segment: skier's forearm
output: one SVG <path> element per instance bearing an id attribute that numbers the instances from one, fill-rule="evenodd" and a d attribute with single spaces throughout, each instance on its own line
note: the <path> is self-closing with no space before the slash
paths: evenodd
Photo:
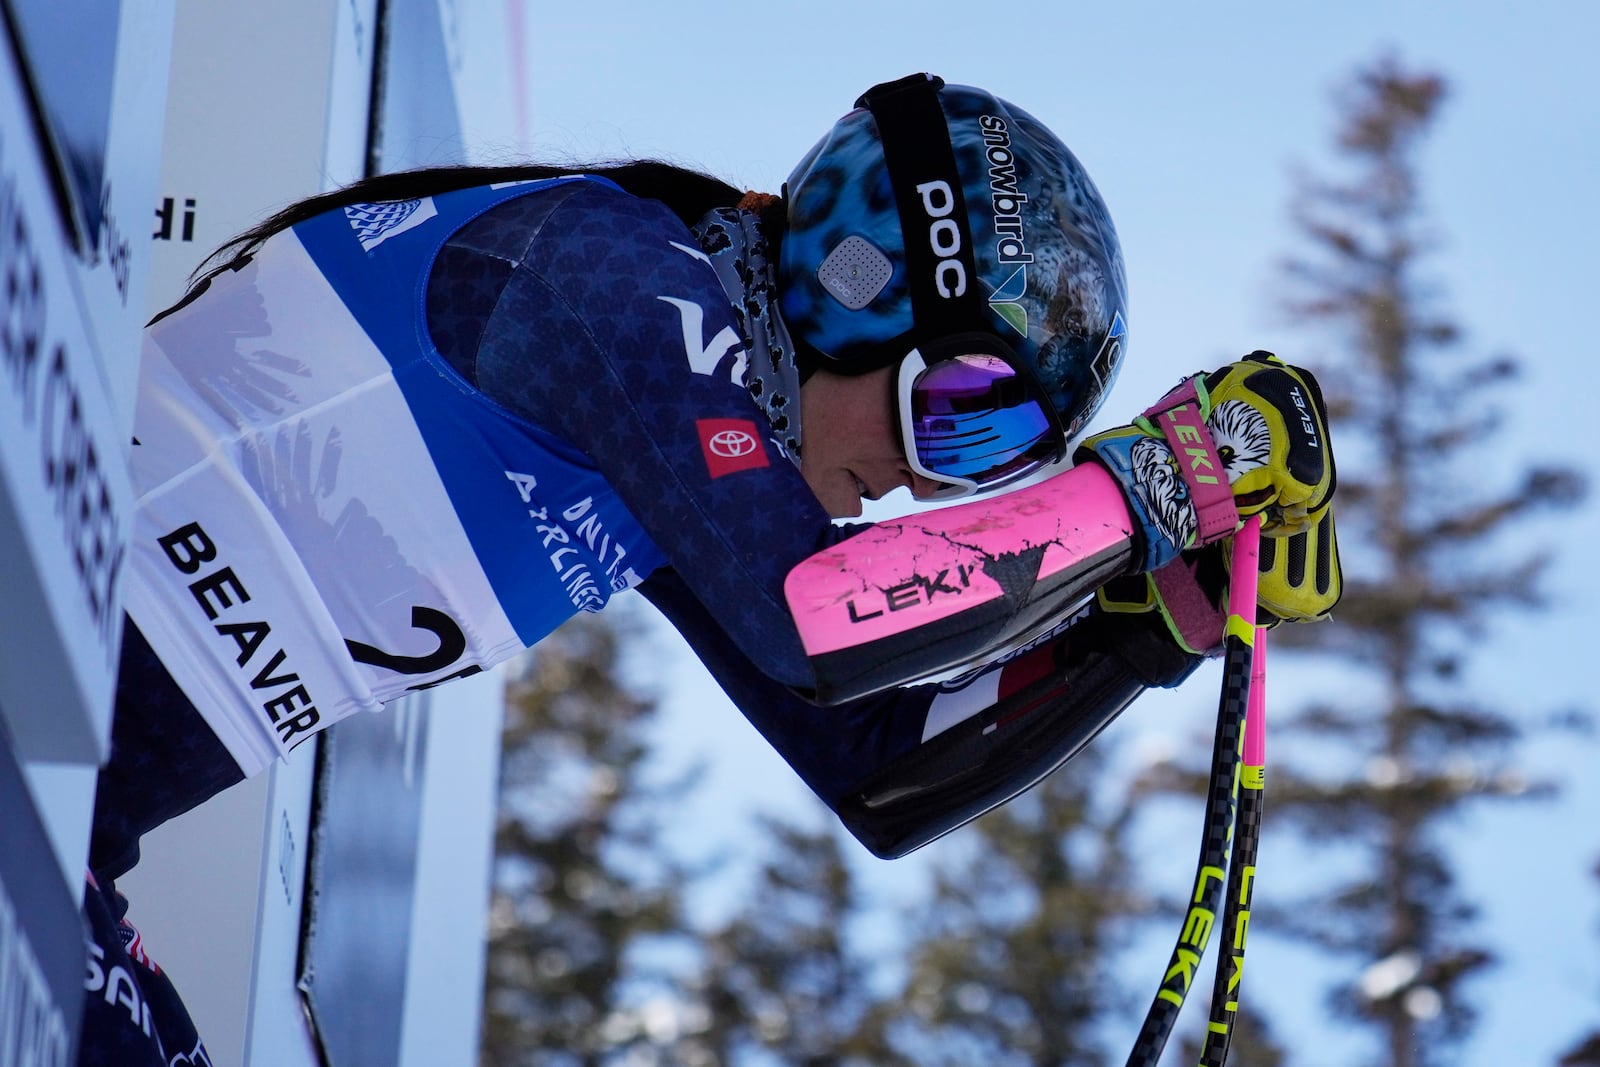
<path id="1" fill-rule="evenodd" d="M 1135 551 L 1133 527 L 1120 489 L 1102 467 L 1089 462 L 1039 483 L 998 497 L 878 524 L 803 561 L 789 575 L 784 590 L 817 679 L 816 699 L 834 703 L 991 659 L 1059 623 L 1089 591 L 1128 568 Z"/>
<path id="2" fill-rule="evenodd" d="M 843 822 L 866 847 L 884 859 L 903 856 L 1024 791 L 1076 754 L 1150 686 L 1174 686 L 1189 675 L 1202 658 L 1182 651 L 1168 638 L 1157 617 L 1109 615 L 1091 607 L 1072 617 L 1060 632 L 1033 649 L 987 669 L 936 695 L 928 709 L 923 743 L 868 773 L 831 803 Z"/>

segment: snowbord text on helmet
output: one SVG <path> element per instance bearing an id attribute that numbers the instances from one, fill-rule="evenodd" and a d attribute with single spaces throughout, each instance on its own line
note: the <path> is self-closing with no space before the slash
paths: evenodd
<path id="1" fill-rule="evenodd" d="M 786 182 L 788 223 L 779 262 L 781 313 L 804 360 L 834 373 L 860 374 L 897 364 L 897 419 L 912 469 L 942 486 L 934 499 L 954 498 L 1011 482 L 1065 456 L 1066 446 L 1094 414 L 1117 372 L 1126 344 L 1126 281 L 1120 246 L 1103 200 L 1078 161 L 1059 139 L 1029 114 L 989 93 L 920 74 L 872 87 L 805 157 Z"/>

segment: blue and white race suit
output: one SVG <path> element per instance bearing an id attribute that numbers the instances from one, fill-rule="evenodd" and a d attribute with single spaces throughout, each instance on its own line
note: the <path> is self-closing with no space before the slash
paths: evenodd
<path id="1" fill-rule="evenodd" d="M 269 241 L 248 263 L 215 279 L 204 297 L 155 322 L 146 333 L 133 470 L 138 497 L 129 614 L 247 774 L 333 722 L 438 681 L 492 665 L 536 642 L 575 610 L 597 610 L 664 560 L 586 454 L 467 384 L 438 354 L 427 328 L 424 289 L 442 241 L 473 217 L 527 188 L 473 189 L 410 203 L 360 206 L 316 217 Z M 556 194 L 590 183 L 573 180 L 540 184 Z"/>
<path id="2" fill-rule="evenodd" d="M 701 242 L 666 207 L 593 178 L 573 177 L 329 211 L 281 233 L 147 330 L 133 466 L 139 499 L 127 602 L 131 621 L 246 775 L 340 718 L 508 658 L 579 610 L 599 610 L 614 593 L 636 585 L 678 628 L 741 710 L 822 798 L 837 807 L 856 786 L 958 724 L 989 716 L 1026 683 L 1033 706 L 1064 690 L 1069 655 L 1062 640 L 955 687 L 917 686 L 830 708 L 804 700 L 811 675 L 782 592 L 793 565 L 840 536 L 785 452 L 792 446 L 746 388 L 746 319 L 712 263 L 721 246 Z M 1119 675 L 1091 703 L 1119 708 L 1140 686 Z M 960 759 L 984 761 L 993 731 L 975 732 Z M 964 784 L 966 812 L 991 791 Z"/>

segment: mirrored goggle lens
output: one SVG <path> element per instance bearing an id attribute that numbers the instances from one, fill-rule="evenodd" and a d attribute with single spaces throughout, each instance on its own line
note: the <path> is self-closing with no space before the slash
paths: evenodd
<path id="1" fill-rule="evenodd" d="M 961 480 L 983 486 L 1019 477 L 1057 458 L 1062 445 L 1043 400 L 1017 371 L 1003 359 L 988 355 L 963 355 L 938 361 L 917 374 L 911 385 L 907 414 L 916 461 L 929 476 Z"/>

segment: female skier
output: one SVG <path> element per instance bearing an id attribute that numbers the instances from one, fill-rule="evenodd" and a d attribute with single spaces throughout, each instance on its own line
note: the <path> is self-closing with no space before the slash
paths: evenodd
<path id="1" fill-rule="evenodd" d="M 1177 685 L 1220 640 L 1221 540 L 1258 511 L 1287 550 L 1260 576 L 1263 618 L 1309 620 L 1325 615 L 1339 594 L 1330 512 L 1334 468 L 1314 379 L 1261 353 L 1189 381 L 1129 424 L 1068 448 L 1100 405 L 1126 352 L 1129 317 L 1121 251 L 1107 208 L 1076 157 L 1035 118 L 987 92 L 917 75 L 871 88 L 798 164 L 780 196 L 755 195 L 662 163 L 625 163 L 574 175 L 543 167 L 443 168 L 378 177 L 292 206 L 221 250 L 182 301 L 146 328 L 133 459 L 136 509 L 111 757 L 100 775 L 90 859 L 99 929 L 118 918 L 113 881 L 137 861 L 140 834 L 265 767 L 339 719 L 498 663 L 623 590 L 636 587 L 682 633 L 737 706 L 870 850 L 898 856 L 1017 794 L 1070 757 L 1148 686 Z M 976 499 L 894 526 L 893 548 L 848 566 L 867 598 L 847 601 L 847 623 L 876 618 L 878 638 L 843 656 L 803 633 L 833 552 L 874 527 L 835 524 L 900 486 L 920 500 Z M 1011 543 L 995 532 L 999 504 L 1100 531 L 1092 553 Z M 988 527 L 984 561 L 880 581 L 871 569 L 942 554 L 978 527 Z M 983 612 L 948 612 L 981 568 L 1005 589 Z M 168 1054 L 189 1047 L 193 1028 L 169 1023 Z"/>

